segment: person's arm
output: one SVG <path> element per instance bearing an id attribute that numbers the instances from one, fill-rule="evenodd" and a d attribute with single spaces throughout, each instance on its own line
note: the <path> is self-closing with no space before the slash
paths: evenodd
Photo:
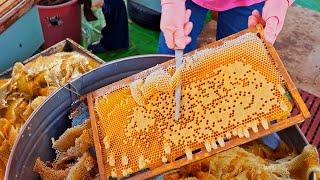
<path id="1" fill-rule="evenodd" d="M 162 11 L 160 27 L 164 35 L 166 42 L 167 46 L 171 49 L 184 49 L 186 45 L 190 43 L 191 42 L 191 38 L 189 36 L 193 26 L 191 22 L 190 21 L 191 12 L 190 10 L 186 10 L 185 1 L 187 0 L 161 0 Z"/>
<path id="2" fill-rule="evenodd" d="M 265 25 L 265 37 L 268 42 L 273 44 L 283 27 L 285 18 L 287 11 L 288 7 L 295 1 L 293 0 L 266 0 L 265 3 L 264 7 L 262 11 L 262 18 L 260 15 L 258 11 L 254 10 L 248 20 L 248 26 L 250 27 L 255 26 L 260 23 Z"/>

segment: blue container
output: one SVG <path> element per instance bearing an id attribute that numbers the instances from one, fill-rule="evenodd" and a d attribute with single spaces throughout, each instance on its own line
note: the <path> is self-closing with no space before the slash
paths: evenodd
<path id="1" fill-rule="evenodd" d="M 0 73 L 7 69 L 13 66 L 15 62 L 22 61 L 28 58 L 33 55 L 35 51 L 37 51 L 44 41 L 44 39 L 39 17 L 38 10 L 36 5 L 25 14 L 13 24 L 2 33 L 0 35 Z"/>

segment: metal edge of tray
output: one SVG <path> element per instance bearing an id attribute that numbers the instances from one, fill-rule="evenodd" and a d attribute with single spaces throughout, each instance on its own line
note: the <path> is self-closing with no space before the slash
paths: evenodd
<path id="1" fill-rule="evenodd" d="M 72 40 L 67 38 L 67 39 L 64 40 L 60 42 L 33 56 L 20 63 L 25 64 L 26 64 L 36 59 L 40 56 L 47 56 L 51 55 L 55 53 L 62 52 L 66 52 L 75 51 L 92 59 L 101 64 L 104 64 L 105 62 L 95 55 L 93 54 L 89 51 L 82 47 L 78 44 Z M 1 73 L 0 74 L 0 79 L 6 78 L 10 78 L 12 70 L 12 67 Z"/>

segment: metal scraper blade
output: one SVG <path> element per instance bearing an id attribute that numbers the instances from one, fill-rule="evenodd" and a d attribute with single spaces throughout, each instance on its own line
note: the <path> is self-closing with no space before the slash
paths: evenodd
<path id="1" fill-rule="evenodd" d="M 176 104 L 175 113 L 175 120 L 178 121 L 180 117 L 180 108 L 181 92 L 181 84 L 180 84 L 176 87 L 175 94 L 175 100 Z M 176 70 L 182 65 L 183 61 L 183 50 L 175 50 L 176 65 L 174 66 L 176 66 Z"/>

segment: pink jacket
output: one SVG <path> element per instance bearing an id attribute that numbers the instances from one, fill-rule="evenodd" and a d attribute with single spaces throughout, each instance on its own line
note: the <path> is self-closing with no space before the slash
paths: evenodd
<path id="1" fill-rule="evenodd" d="M 223 11 L 231 9 L 237 7 L 244 6 L 248 6 L 265 1 L 266 0 L 194 0 L 192 1 L 199 5 L 210 10 L 219 11 Z"/>

